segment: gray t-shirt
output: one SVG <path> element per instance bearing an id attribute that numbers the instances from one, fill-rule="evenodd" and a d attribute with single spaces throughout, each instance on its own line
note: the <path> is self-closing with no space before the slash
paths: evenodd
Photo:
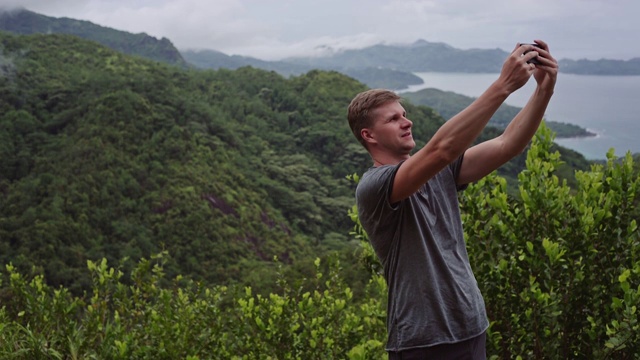
<path id="1" fill-rule="evenodd" d="M 456 180 L 462 160 L 462 157 L 446 167 L 408 198 L 394 204 L 389 203 L 389 199 L 395 175 L 401 164 L 370 168 L 362 177 L 356 190 L 356 199 L 360 220 L 382 265 L 389 290 L 387 313 L 388 342 L 386 347 L 387 351 L 397 351 L 463 341 L 481 335 L 489 326 L 483 299 L 470 266 L 465 244 L 457 194 Z"/>

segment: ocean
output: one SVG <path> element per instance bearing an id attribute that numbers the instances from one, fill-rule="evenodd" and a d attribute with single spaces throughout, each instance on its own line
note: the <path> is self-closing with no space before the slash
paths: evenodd
<path id="1" fill-rule="evenodd" d="M 596 133 L 597 137 L 556 139 L 556 143 L 581 153 L 588 159 L 606 159 L 606 152 L 613 147 L 617 156 L 623 156 L 628 151 L 640 154 L 640 76 L 598 76 L 566 74 L 559 73 L 554 95 L 547 109 L 545 118 L 550 121 L 569 123 L 577 125 Z M 401 92 L 411 92 L 426 88 L 435 88 L 477 98 L 494 81 L 498 78 L 498 74 L 434 73 L 415 73 L 424 80 L 424 84 L 412 86 Z M 527 84 L 509 97 L 505 103 L 522 108 L 537 85 L 532 77 Z"/>

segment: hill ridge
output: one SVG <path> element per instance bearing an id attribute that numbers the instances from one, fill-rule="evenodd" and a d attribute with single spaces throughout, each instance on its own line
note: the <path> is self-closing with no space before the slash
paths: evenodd
<path id="1" fill-rule="evenodd" d="M 8 31 L 13 33 L 26 35 L 40 33 L 46 34 L 51 33 L 58 33 L 72 35 L 94 41 L 126 54 L 140 56 L 154 60 L 185 67 L 187 64 L 182 55 L 169 39 L 165 38 L 158 39 L 143 32 L 136 34 L 95 24 L 89 21 L 62 17 L 58 18 L 42 15 L 23 8 L 0 11 L 0 30 Z"/>

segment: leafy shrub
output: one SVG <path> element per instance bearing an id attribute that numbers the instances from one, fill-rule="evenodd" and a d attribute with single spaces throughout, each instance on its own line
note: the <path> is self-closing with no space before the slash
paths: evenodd
<path id="1" fill-rule="evenodd" d="M 561 163 L 559 153 L 549 151 L 554 135 L 544 126 L 536 136 L 527 157 L 527 169 L 519 175 L 520 199 L 507 197 L 505 180 L 492 175 L 469 187 L 462 197 L 463 217 L 470 256 L 479 285 L 484 294 L 491 323 L 487 350 L 497 358 L 580 358 L 599 359 L 613 357 L 620 359 L 640 359 L 640 343 L 637 307 L 640 303 L 640 240 L 637 221 L 640 178 L 634 169 L 631 154 L 618 160 L 610 150 L 606 166 L 594 165 L 589 172 L 576 172 L 577 188 L 571 189 L 553 173 Z"/>
<path id="2" fill-rule="evenodd" d="M 3 306 L 0 310 L 0 358 L 23 359 L 320 359 L 332 358 L 369 359 L 383 358 L 384 317 L 384 281 L 379 277 L 372 278 L 367 289 L 367 298 L 356 303 L 350 288 L 339 277 L 339 264 L 330 265 L 328 279 L 320 270 L 320 260 L 316 260 L 317 274 L 306 286 L 312 285 L 313 291 L 303 291 L 301 287 L 295 288 L 280 279 L 281 294 L 272 293 L 268 296 L 254 295 L 248 286 L 243 295 L 225 287 L 208 288 L 192 281 L 185 281 L 178 277 L 167 286 L 160 285 L 164 278 L 163 267 L 167 254 L 161 253 L 148 260 L 142 259 L 131 274 L 129 286 L 124 283 L 122 271 L 109 267 L 106 260 L 87 263 L 93 282 L 92 294 L 74 298 L 65 288 L 55 289 L 45 284 L 41 275 L 28 280 L 10 265 L 6 266 L 9 283 L 3 290 Z"/>

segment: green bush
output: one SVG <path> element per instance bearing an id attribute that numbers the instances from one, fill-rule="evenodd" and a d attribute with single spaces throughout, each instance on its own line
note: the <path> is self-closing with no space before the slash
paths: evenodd
<path id="1" fill-rule="evenodd" d="M 505 180 L 493 175 L 469 187 L 462 197 L 463 216 L 470 257 L 480 288 L 484 294 L 491 323 L 488 350 L 497 358 L 533 358 L 640 359 L 640 336 L 637 307 L 640 303 L 640 239 L 637 222 L 640 181 L 630 154 L 622 159 L 615 159 L 611 150 L 607 166 L 593 166 L 590 172 L 576 172 L 577 188 L 571 189 L 553 173 L 560 163 L 559 153 L 549 151 L 554 135 L 544 126 L 536 136 L 527 157 L 527 169 L 519 175 L 520 199 L 507 197 Z"/>
<path id="2" fill-rule="evenodd" d="M 192 281 L 185 281 L 178 277 L 165 287 L 160 284 L 164 279 L 163 267 L 167 254 L 161 253 L 148 260 L 142 259 L 132 273 L 126 285 L 121 271 L 108 266 L 106 260 L 96 263 L 89 261 L 88 266 L 93 282 L 92 294 L 81 297 L 71 296 L 67 290 L 50 288 L 40 275 L 28 280 L 10 265 L 6 266 L 9 283 L 3 290 L 3 305 L 0 311 L 0 358 L 23 359 L 322 359 L 330 358 L 359 359 L 381 359 L 384 355 L 383 348 L 385 283 L 380 277 L 373 277 L 367 287 L 367 298 L 356 303 L 351 290 L 340 278 L 339 263 L 331 264 L 327 278 L 320 270 L 320 260 L 316 260 L 317 276 L 305 283 L 305 288 L 311 287 L 312 291 L 290 285 L 280 278 L 281 294 L 254 295 L 249 286 L 241 294 L 224 287 L 208 288 Z"/>

